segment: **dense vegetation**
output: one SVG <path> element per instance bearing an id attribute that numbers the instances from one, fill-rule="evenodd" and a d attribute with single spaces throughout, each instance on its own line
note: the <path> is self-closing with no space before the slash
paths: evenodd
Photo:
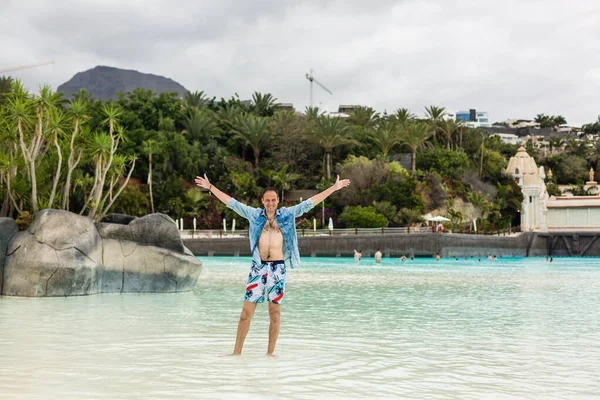
<path id="1" fill-rule="evenodd" d="M 421 216 L 428 212 L 440 212 L 450 218 L 456 230 L 478 218 L 478 226 L 489 230 L 518 225 L 518 213 L 522 199 L 518 186 L 501 172 L 517 149 L 482 131 L 468 128 L 455 121 L 444 120 L 444 108 L 433 106 L 425 108 L 426 118 L 419 119 L 407 109 L 401 108 L 390 114 L 377 112 L 369 107 L 359 107 L 348 118 L 328 117 L 317 108 L 307 108 L 303 114 L 280 110 L 275 98 L 269 94 L 254 93 L 251 101 L 242 101 L 237 95 L 229 99 L 208 98 L 203 92 L 188 93 L 182 100 L 175 94 L 159 94 L 139 89 L 121 96 L 114 102 L 93 101 L 84 90 L 67 101 L 45 85 L 34 95 L 9 78 L 0 78 L 0 216 L 10 216 L 26 220 L 39 209 L 52 208 L 71 210 L 99 220 L 108 213 L 116 212 L 134 215 L 161 212 L 176 218 L 198 218 L 198 228 L 219 228 L 223 218 L 232 219 L 233 213 L 192 183 L 196 175 L 206 173 L 215 185 L 243 202 L 259 205 L 260 190 L 270 186 L 277 188 L 285 205 L 287 192 L 292 189 L 324 189 L 334 181 L 337 174 L 352 181 L 350 188 L 333 196 L 298 223 L 311 229 L 313 216 L 321 223 L 332 216 L 336 226 L 355 227 L 409 226 L 422 222 Z M 538 163 L 553 168 L 555 183 L 572 183 L 585 178 L 590 167 L 598 168 L 599 144 L 569 140 L 555 143 L 547 155 L 530 148 Z M 412 154 L 411 168 L 405 170 L 398 161 L 402 153 Z"/>

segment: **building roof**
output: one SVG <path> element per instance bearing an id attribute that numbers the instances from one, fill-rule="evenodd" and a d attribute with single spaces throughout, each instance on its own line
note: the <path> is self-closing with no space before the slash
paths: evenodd
<path id="1" fill-rule="evenodd" d="M 520 146 L 515 156 L 511 157 L 505 172 L 514 175 L 521 175 L 523 178 L 523 185 L 535 185 L 539 184 L 539 175 L 538 168 L 533 158 L 529 156 L 524 147 Z"/>

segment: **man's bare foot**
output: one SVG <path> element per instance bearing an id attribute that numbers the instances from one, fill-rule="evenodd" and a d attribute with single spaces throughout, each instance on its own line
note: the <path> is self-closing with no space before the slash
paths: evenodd
<path id="1" fill-rule="evenodd" d="M 267 353 L 268 358 L 269 357 L 275 358 L 278 356 L 272 353 Z"/>

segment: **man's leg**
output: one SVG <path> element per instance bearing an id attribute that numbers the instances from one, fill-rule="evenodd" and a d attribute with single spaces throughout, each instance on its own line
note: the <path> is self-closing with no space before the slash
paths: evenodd
<path id="1" fill-rule="evenodd" d="M 233 355 L 239 355 L 241 354 L 245 339 L 247 335 L 251 321 L 257 305 L 257 303 L 253 302 L 244 301 L 244 303 L 239 322 L 238 327 L 235 346 L 234 348 Z"/>
<path id="2" fill-rule="evenodd" d="M 269 334 L 269 339 L 267 355 L 272 356 L 275 348 L 276 342 L 278 338 L 280 327 L 280 304 L 275 304 L 269 301 L 269 315 L 270 319 Z"/>

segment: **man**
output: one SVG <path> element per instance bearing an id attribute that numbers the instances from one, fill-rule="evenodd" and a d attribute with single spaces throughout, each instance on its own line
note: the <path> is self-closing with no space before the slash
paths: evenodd
<path id="1" fill-rule="evenodd" d="M 278 195 L 275 189 L 269 188 L 264 191 L 262 198 L 264 209 L 254 208 L 241 203 L 221 191 L 211 184 L 205 173 L 203 177 L 197 176 L 195 180 L 197 185 L 207 190 L 239 215 L 249 220 L 249 234 L 252 257 L 252 263 L 245 294 L 244 303 L 240 317 L 233 355 L 240 355 L 257 303 L 263 303 L 266 295 L 269 302 L 269 310 L 270 322 L 267 355 L 272 356 L 274 351 L 280 328 L 280 306 L 285 293 L 286 264 L 293 268 L 300 263 L 295 223 L 295 219 L 307 212 L 336 191 L 348 186 L 351 182 L 346 179 L 340 181 L 339 176 L 333 186 L 295 206 L 278 208 Z"/>
<path id="2" fill-rule="evenodd" d="M 381 263 L 382 255 L 382 251 L 381 253 L 380 249 L 377 249 L 377 250 L 374 255 L 375 261 L 377 264 Z"/>

